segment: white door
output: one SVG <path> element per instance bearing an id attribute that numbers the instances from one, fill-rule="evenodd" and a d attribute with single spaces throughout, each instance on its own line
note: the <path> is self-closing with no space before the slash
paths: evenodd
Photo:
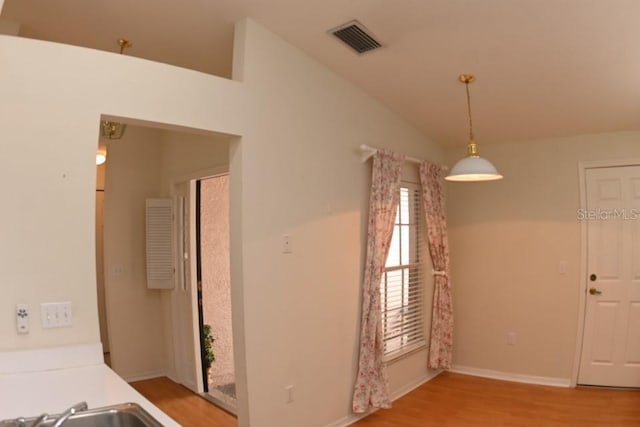
<path id="1" fill-rule="evenodd" d="M 640 387 L 640 166 L 621 167 L 595 168 L 586 170 L 586 188 L 587 202 L 586 211 L 578 213 L 587 222 L 587 287 L 585 321 L 582 352 L 578 384 L 624 387 Z"/>
<path id="2" fill-rule="evenodd" d="M 198 314 L 196 298 L 195 269 L 195 252 L 195 242 L 190 237 L 195 234 L 195 214 L 190 207 L 195 195 L 193 183 L 187 182 L 175 186 L 176 217 L 176 242 L 178 246 L 176 252 L 178 259 L 176 263 L 176 285 L 173 290 L 172 301 L 174 347 L 177 381 L 197 393 L 203 393 L 202 378 L 202 368 L 200 362 L 200 346 L 198 324 Z"/>

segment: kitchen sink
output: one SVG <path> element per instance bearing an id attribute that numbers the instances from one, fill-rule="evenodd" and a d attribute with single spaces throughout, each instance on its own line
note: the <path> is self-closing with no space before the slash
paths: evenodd
<path id="1" fill-rule="evenodd" d="M 140 406 L 134 403 L 127 403 L 78 412 L 71 416 L 63 423 L 63 427 L 162 427 L 162 424 L 154 418 Z M 0 427 L 31 427 L 38 418 L 18 419 L 0 421 Z M 58 416 L 53 415 L 37 425 L 40 427 L 50 427 L 54 425 Z"/>

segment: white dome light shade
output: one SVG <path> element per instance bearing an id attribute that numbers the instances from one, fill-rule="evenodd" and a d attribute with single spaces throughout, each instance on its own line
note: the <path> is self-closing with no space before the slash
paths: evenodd
<path id="1" fill-rule="evenodd" d="M 444 178 L 449 181 L 465 182 L 476 181 L 490 181 L 502 179 L 503 177 L 496 169 L 491 162 L 483 158 L 476 156 L 468 156 L 458 161 L 452 168 L 449 175 Z"/>

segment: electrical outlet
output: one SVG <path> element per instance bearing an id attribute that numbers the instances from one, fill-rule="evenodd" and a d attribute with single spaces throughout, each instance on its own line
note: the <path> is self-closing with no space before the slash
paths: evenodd
<path id="1" fill-rule="evenodd" d="M 509 332 L 507 335 L 507 344 L 512 346 L 516 345 L 517 339 L 517 334 L 514 332 Z"/>
<path id="2" fill-rule="evenodd" d="M 282 253 L 284 254 L 288 254 L 292 253 L 292 247 L 291 236 L 287 234 L 282 236 Z"/>

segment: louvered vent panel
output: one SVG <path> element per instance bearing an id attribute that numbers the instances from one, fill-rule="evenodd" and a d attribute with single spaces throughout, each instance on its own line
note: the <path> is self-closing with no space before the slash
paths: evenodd
<path id="1" fill-rule="evenodd" d="M 366 28 L 358 21 L 354 20 L 329 31 L 335 36 L 346 44 L 358 53 L 363 53 L 382 47 L 382 44 L 374 38 Z"/>
<path id="2" fill-rule="evenodd" d="M 171 199 L 146 199 L 146 224 L 147 286 L 151 289 L 171 289 L 174 285 L 173 220 L 173 205 Z"/>

